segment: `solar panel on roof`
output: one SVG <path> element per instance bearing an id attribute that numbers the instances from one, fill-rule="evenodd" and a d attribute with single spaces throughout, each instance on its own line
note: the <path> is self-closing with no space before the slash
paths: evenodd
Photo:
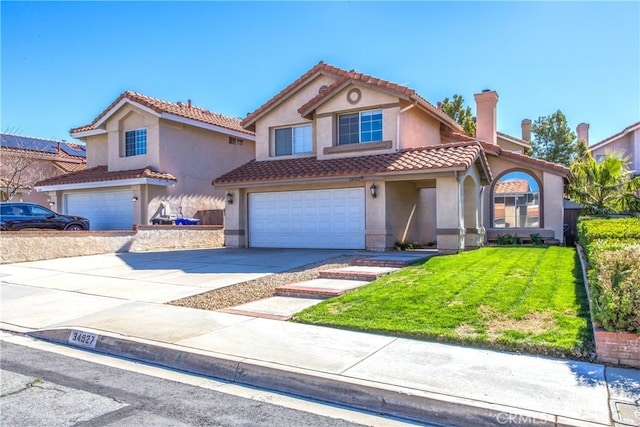
<path id="1" fill-rule="evenodd" d="M 57 153 L 57 141 L 45 140 L 22 136 L 5 134 L 1 134 L 0 145 L 6 147 L 20 149 L 25 149 L 50 153 Z"/>
<path id="2" fill-rule="evenodd" d="M 79 148 L 72 147 L 64 143 L 60 143 L 60 149 L 69 155 L 74 156 L 79 156 L 86 157 L 86 150 L 84 146 L 78 145 L 77 147 Z"/>

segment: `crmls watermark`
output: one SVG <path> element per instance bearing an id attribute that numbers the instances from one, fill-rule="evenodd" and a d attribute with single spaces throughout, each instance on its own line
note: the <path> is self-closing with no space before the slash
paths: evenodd
<path id="1" fill-rule="evenodd" d="M 548 421 L 543 419 L 536 418 L 531 416 L 522 415 L 507 413 L 499 413 L 496 417 L 497 422 L 502 425 L 544 425 L 548 423 Z"/>

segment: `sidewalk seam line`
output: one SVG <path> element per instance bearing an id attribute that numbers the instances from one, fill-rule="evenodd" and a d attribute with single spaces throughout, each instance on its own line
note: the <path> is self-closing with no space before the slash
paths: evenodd
<path id="1" fill-rule="evenodd" d="M 346 368 L 339 373 L 339 375 L 343 375 L 349 370 L 353 368 L 376 354 L 395 342 L 399 339 L 398 337 L 394 337 L 391 341 L 379 348 L 375 351 L 364 358 L 356 362 L 350 366 Z"/>

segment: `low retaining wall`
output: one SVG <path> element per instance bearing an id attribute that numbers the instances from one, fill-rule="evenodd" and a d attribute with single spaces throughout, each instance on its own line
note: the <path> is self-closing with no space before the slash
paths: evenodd
<path id="1" fill-rule="evenodd" d="M 142 226 L 136 226 L 133 231 L 34 231 L 4 232 L 0 233 L 0 264 L 41 260 L 65 257 L 124 252 L 136 252 L 167 249 L 183 249 L 212 248 L 224 246 L 223 226 Z"/>
<path id="2" fill-rule="evenodd" d="M 581 247 L 577 246 L 585 286 L 587 293 L 596 348 L 597 361 L 602 363 L 640 368 L 640 336 L 635 334 L 622 332 L 609 332 L 605 330 L 597 323 L 593 317 L 593 309 L 591 305 L 591 298 L 587 272 L 588 268 L 585 255 Z"/>
<path id="3" fill-rule="evenodd" d="M 608 332 L 601 328 L 596 327 L 594 332 L 595 336 L 597 357 L 600 362 L 617 365 L 632 366 L 630 367 L 640 368 L 640 336 L 630 333 Z"/>

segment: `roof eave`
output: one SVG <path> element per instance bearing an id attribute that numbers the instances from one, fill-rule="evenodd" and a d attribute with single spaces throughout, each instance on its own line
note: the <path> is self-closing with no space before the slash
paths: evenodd
<path id="1" fill-rule="evenodd" d="M 297 83 L 295 87 L 289 88 L 289 86 L 268 100 L 263 106 L 269 103 L 274 98 L 280 95 L 282 92 L 287 91 L 277 101 L 254 116 L 253 117 L 251 112 L 248 117 L 241 121 L 240 125 L 245 129 L 255 131 L 255 123 L 261 118 L 270 112 L 304 87 L 308 83 L 321 75 L 328 75 L 337 77 L 335 74 L 323 69 L 319 69 L 303 80 Z M 256 111 L 260 110 L 261 106 Z"/>
<path id="2" fill-rule="evenodd" d="M 160 118 L 205 129 L 232 136 L 252 141 L 255 141 L 255 136 L 251 132 L 234 130 L 220 126 L 207 123 L 198 120 L 187 118 L 170 113 L 163 112 L 160 116 Z"/>
<path id="3" fill-rule="evenodd" d="M 174 186 L 177 181 L 173 180 L 143 177 L 141 178 L 135 178 L 115 180 L 108 180 L 85 182 L 62 184 L 39 185 L 34 187 L 36 191 L 41 192 L 56 191 L 71 190 L 90 189 L 134 185 L 148 185 L 170 187 Z"/>

